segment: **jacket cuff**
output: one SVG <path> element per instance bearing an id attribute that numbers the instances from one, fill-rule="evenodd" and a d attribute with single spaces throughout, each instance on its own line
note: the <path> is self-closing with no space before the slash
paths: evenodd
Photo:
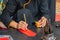
<path id="1" fill-rule="evenodd" d="M 0 18 L 0 22 L 1 20 L 7 28 L 9 24 L 11 22 L 12 18 L 6 17 L 8 18 L 5 18 L 1 16 Z"/>
<path id="2" fill-rule="evenodd" d="M 45 17 L 46 17 L 49 21 L 50 17 L 49 15 L 42 15 Z"/>

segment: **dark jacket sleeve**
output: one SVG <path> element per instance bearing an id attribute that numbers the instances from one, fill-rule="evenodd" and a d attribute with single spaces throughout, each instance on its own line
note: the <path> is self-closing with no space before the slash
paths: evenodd
<path id="1" fill-rule="evenodd" d="M 15 0 L 9 0 L 7 4 L 5 9 L 3 11 L 1 16 L 0 14 L 0 18 L 3 23 L 4 23 L 7 27 L 8 25 L 11 21 L 12 19 L 12 15 L 14 12 L 16 8 L 16 4 Z"/>
<path id="2" fill-rule="evenodd" d="M 44 16 L 47 18 L 49 18 L 49 11 L 48 4 L 48 0 L 39 0 L 39 10 L 42 15 L 43 13 L 43 17 Z"/>

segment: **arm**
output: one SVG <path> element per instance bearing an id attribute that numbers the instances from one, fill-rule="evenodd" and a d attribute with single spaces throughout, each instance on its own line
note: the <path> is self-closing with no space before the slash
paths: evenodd
<path id="1" fill-rule="evenodd" d="M 48 4 L 48 0 L 40 0 L 39 6 L 39 10 L 44 17 L 49 18 L 49 11 Z"/>
<path id="2" fill-rule="evenodd" d="M 3 11 L 2 15 L 0 17 L 1 21 L 8 27 L 8 25 L 14 27 L 16 26 L 18 24 L 14 21 L 12 21 L 12 16 L 16 8 L 16 4 L 17 5 L 15 1 L 16 0 L 9 0 L 7 4 L 5 9 Z M 12 24 L 13 24 L 13 25 L 12 26 Z M 14 25 L 15 25 L 15 26 L 14 26 Z"/>
<path id="3" fill-rule="evenodd" d="M 38 27 L 42 27 L 40 26 L 45 27 L 47 19 L 48 21 L 49 19 L 49 11 L 48 4 L 48 0 L 38 0 L 38 5 L 39 15 L 40 13 L 39 17 L 41 15 L 41 19 L 37 22 L 39 23 L 39 21 L 41 25 Z"/>

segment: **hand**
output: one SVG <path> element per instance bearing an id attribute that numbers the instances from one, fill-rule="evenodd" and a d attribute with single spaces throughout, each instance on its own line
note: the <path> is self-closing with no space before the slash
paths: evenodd
<path id="1" fill-rule="evenodd" d="M 41 25 L 41 27 L 44 27 L 46 24 L 47 20 L 48 19 L 43 16 L 39 21 Z"/>
<path id="2" fill-rule="evenodd" d="M 26 30 L 28 25 L 26 22 L 22 21 L 21 20 L 18 24 L 18 29 L 21 29 Z"/>
<path id="3" fill-rule="evenodd" d="M 0 23 L 0 27 L 3 28 L 7 28 L 1 21 Z"/>

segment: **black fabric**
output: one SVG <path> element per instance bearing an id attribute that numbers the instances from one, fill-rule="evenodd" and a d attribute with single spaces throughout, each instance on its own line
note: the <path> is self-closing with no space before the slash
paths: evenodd
<path id="1" fill-rule="evenodd" d="M 28 28 L 34 31 L 36 31 L 36 28 L 33 24 L 33 22 L 37 21 L 35 20 L 34 19 L 32 14 L 31 16 L 31 11 L 28 9 L 20 9 L 17 13 L 17 20 L 18 22 L 22 20 L 25 21 L 24 14 L 26 18 L 26 22 L 28 23 Z"/>
<path id="2" fill-rule="evenodd" d="M 3 13 L 0 17 L 1 20 L 7 27 L 8 25 L 13 18 L 14 15 L 16 17 L 18 9 L 19 10 L 24 8 L 22 8 L 23 4 L 27 1 L 23 0 L 9 0 L 5 9 L 3 12 Z M 35 20 L 38 20 L 43 16 L 46 16 L 44 17 L 49 18 L 45 15 L 49 15 L 48 2 L 48 0 L 31 0 L 31 2 L 26 6 L 27 7 L 25 8 L 30 10 L 32 14 L 31 14 Z M 11 17 L 12 17 L 12 18 L 11 19 Z M 16 19 L 17 21 L 17 18 Z M 38 19 L 36 19 L 36 18 L 37 18 Z M 9 21 L 8 22 L 8 20 L 9 20 Z"/>
<path id="3" fill-rule="evenodd" d="M 8 0 L 3 0 L 4 4 L 7 4 Z"/>
<path id="4" fill-rule="evenodd" d="M 4 14 L 0 15 L 0 18 L 3 23 L 4 23 L 7 27 L 12 19 L 12 15 L 11 18 L 9 14 L 7 13 L 10 13 L 6 10 L 5 9 Z M 8 20 L 7 21 L 7 19 L 8 19 Z"/>
<path id="5" fill-rule="evenodd" d="M 49 5 L 49 13 L 51 21 L 51 24 L 54 25 L 55 23 L 55 16 L 56 12 L 55 14 L 56 8 L 56 0 L 48 0 L 48 5 L 49 3 L 48 7 Z"/>

